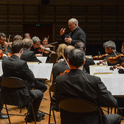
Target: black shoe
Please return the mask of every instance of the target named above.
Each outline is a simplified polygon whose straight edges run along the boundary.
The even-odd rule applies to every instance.
[[[5,114],[0,113],[0,119],[8,119],[8,115],[3,115]]]
[[[39,122],[43,119],[44,116],[45,118],[45,113],[43,111],[42,113],[38,113],[36,117],[36,121]]]
[[[38,113],[36,117],[36,121],[39,122],[43,119],[44,116],[45,118],[45,113],[43,111],[42,113]],[[33,116],[32,118],[29,114],[27,117],[26,115],[25,122],[27,119],[27,122],[30,122],[35,121]]]

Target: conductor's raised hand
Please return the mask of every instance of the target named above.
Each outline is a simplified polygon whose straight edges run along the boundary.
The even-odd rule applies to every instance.
[[[66,28],[61,28],[60,33],[60,35],[64,35]]]

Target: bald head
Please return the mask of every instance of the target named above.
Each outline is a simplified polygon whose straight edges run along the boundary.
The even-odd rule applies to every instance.
[[[68,46],[66,46],[64,50],[64,55],[67,60],[68,56],[69,52],[73,49],[75,49],[75,47],[70,45]]]

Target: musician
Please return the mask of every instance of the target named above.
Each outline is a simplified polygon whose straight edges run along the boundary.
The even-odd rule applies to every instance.
[[[68,25],[71,32],[67,35],[65,35],[65,32],[66,28],[61,28],[60,33],[62,40],[66,42],[64,43],[67,43],[67,45],[73,45],[74,46],[76,42],[81,41],[85,43],[86,45],[86,35],[84,31],[78,26],[78,20],[74,18],[72,18],[68,20]]]
[[[105,57],[104,60],[106,60],[110,57],[117,57],[115,56],[120,54],[120,53],[116,51],[116,45],[114,41],[108,40],[110,41],[106,41],[103,45],[104,49],[105,47],[105,52],[109,55]],[[107,62],[109,66],[114,65],[115,65],[118,63],[112,64],[108,62]]]
[[[26,81],[28,81],[29,85],[32,84],[34,84],[35,80],[34,74],[33,73],[29,68],[26,62],[25,61],[20,59],[21,56],[23,52],[23,46],[22,41],[19,40],[13,41],[12,46],[12,50],[13,54],[10,58],[4,57],[2,63],[3,73],[3,77],[18,77]],[[4,93],[4,97],[2,97],[1,102],[3,102],[8,98],[6,102],[11,103],[11,100],[10,102],[9,97],[13,97],[13,102],[17,103],[15,102],[19,101],[21,105],[21,102],[25,103],[29,102],[30,99],[29,96],[26,91],[28,90],[24,88],[16,90],[10,88],[10,89],[3,87],[1,91],[1,94]],[[38,90],[30,90],[32,97],[35,97],[33,103],[34,110],[36,117],[36,121],[40,121],[42,119],[43,115],[42,113],[38,113],[38,109],[40,105],[41,101],[43,97],[43,95],[42,91]],[[28,115],[28,119],[27,121],[29,122],[34,121],[32,109],[31,109]],[[20,96],[25,94],[27,97],[28,98],[24,100],[22,99],[17,99],[16,95]],[[26,120],[27,118],[27,117],[25,118]]]
[[[31,46],[32,48],[33,43],[32,39],[26,38],[25,39],[24,38],[22,42],[23,44],[23,52],[21,56],[21,59],[28,62],[36,62],[43,63],[41,61],[36,58],[38,57],[36,57],[34,52],[32,51],[30,51]],[[35,79],[35,84],[34,88],[37,89],[41,90],[43,93],[47,90],[47,86],[45,84],[45,80],[40,80],[42,81],[36,80]]]
[[[30,50],[35,52],[36,56],[38,57],[42,57],[42,55],[43,57],[42,52],[37,51],[39,50],[41,40],[36,36],[35,35],[32,39],[33,41],[33,45]]]
[[[45,37],[42,42],[43,47],[44,46],[47,46],[48,45],[48,41],[49,37]]]
[[[99,105],[100,106],[111,106],[116,107],[117,105],[117,101],[107,89],[106,87],[99,77],[93,76],[86,73],[81,70],[83,66],[84,60],[85,55],[83,51],[79,49],[74,49],[70,51],[68,58],[70,60],[68,60],[70,68],[71,69],[69,73],[66,73],[57,77],[55,81],[56,83],[56,90],[55,94],[57,102],[58,103],[62,100],[68,98],[79,98],[86,99],[95,103]],[[92,113],[82,114],[69,112],[62,110],[61,111],[61,124],[83,124],[81,123],[90,124],[99,124],[100,117],[99,117],[98,113],[94,112]],[[103,121],[104,124],[120,124],[121,122],[121,116],[117,114],[110,114],[104,115],[106,114],[102,113],[102,117]],[[101,107],[99,107],[101,110],[102,111]]]
[[[28,38],[31,39],[31,37],[29,33],[25,33],[24,36],[24,38]]]
[[[4,33],[0,33],[0,51],[1,49],[4,54],[11,53],[12,53],[11,48],[6,41],[6,35]]]
[[[94,61],[90,58],[84,58],[86,59],[85,62],[83,69],[85,71],[89,73],[89,66],[91,65],[95,65]],[[75,48],[77,48],[83,50],[85,53],[86,51],[86,47],[85,43],[84,43],[80,41],[78,41],[77,43],[76,41]]]
[[[55,80],[58,75],[61,75],[59,74],[63,72],[67,69],[69,69],[69,65],[68,67],[66,60],[67,61],[69,52],[73,49],[74,49],[74,47],[70,45],[65,47],[63,52],[62,53],[64,56],[65,57],[66,61],[63,59],[64,60],[57,63],[56,62],[53,66],[53,84]]]
[[[65,49],[67,45],[63,43],[61,44],[59,44],[57,52],[57,62],[64,61],[62,54],[63,56],[64,54],[64,49]]]
[[[17,35],[14,36],[14,40],[21,40],[22,41],[23,40],[22,36],[17,34]]]
[[[31,47],[32,47],[33,43],[32,39],[26,38],[22,40],[23,46],[23,53],[21,57],[21,59],[26,61],[29,62],[27,61],[36,62],[43,63],[38,59],[37,58],[34,51],[30,51]]]

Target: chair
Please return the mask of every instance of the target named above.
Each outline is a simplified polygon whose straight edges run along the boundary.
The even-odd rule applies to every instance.
[[[29,95],[29,100],[28,105],[25,103],[23,104],[25,105],[21,104],[21,106],[20,106],[18,102],[18,105],[17,104],[17,102],[16,105],[15,104],[15,103],[2,103],[5,104],[6,111],[8,116],[9,122],[9,124],[11,124],[11,123],[8,111],[7,106],[7,105],[11,105],[19,106],[20,107],[24,106],[28,106],[28,111],[26,114],[27,116],[29,112],[30,106],[31,105],[33,113],[34,118],[35,120],[35,124],[36,124],[36,117],[34,112],[33,103],[32,105],[33,99],[31,99],[30,89],[27,83],[23,80],[19,78],[15,77],[5,77],[7,78],[3,78],[1,82],[2,88],[4,87],[9,88],[15,88],[13,89],[22,88],[27,88],[27,91]],[[1,93],[1,98],[4,97],[4,93]],[[27,120],[29,119],[26,119],[26,124],[27,124]],[[26,99],[28,97],[27,95]],[[13,98],[8,98],[11,99]]]
[[[103,124],[102,118],[102,114],[100,108],[95,104],[89,101],[84,99],[74,98],[69,98],[62,100],[59,104],[59,109],[61,114],[61,109],[62,109],[69,112],[78,113],[86,113],[91,112],[98,111],[100,116],[101,124]]]
[[[52,107],[52,93],[55,93],[56,85],[57,84],[54,84],[50,86],[49,90],[50,102],[50,107],[49,116],[49,120],[48,124],[50,124],[51,112],[52,110],[53,112],[53,115],[55,124],[56,124],[55,114],[54,111],[58,111],[53,109],[55,108]]]

